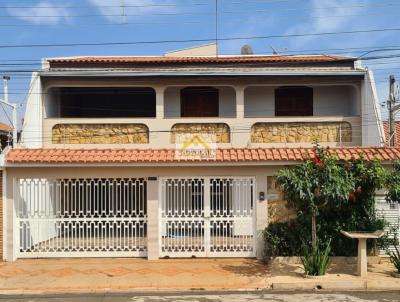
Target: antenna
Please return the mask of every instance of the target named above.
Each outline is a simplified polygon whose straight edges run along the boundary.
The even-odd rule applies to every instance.
[[[272,50],[273,55],[278,55],[278,53],[274,47],[270,46],[270,47]]]

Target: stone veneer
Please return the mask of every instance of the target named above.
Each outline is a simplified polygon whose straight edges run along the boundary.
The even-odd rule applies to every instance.
[[[296,218],[296,212],[294,208],[290,206],[284,198],[283,193],[280,189],[276,182],[276,178],[273,176],[267,176],[267,196],[268,224],[280,222],[285,222],[292,219]]]
[[[149,131],[147,126],[143,124],[55,124],[52,129],[52,143],[55,144],[149,144]]]
[[[176,135],[183,134],[197,134],[195,133],[204,134],[210,134],[215,136],[216,143],[230,143],[230,129],[228,125],[223,123],[179,123],[181,124],[176,124],[172,126],[171,133],[171,143],[176,143]]]
[[[251,133],[251,143],[311,143],[315,141],[322,142],[352,142],[352,126],[347,122],[283,122],[281,123],[257,123],[252,126]]]

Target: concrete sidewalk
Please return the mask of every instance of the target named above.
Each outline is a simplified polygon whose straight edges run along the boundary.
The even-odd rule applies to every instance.
[[[336,290],[400,290],[400,279],[392,277],[390,274],[394,271],[393,265],[389,262],[388,258],[372,257],[368,257],[368,273],[367,278],[362,278],[356,275],[357,267],[356,262],[356,258],[334,257],[330,268],[326,276],[314,278],[305,278],[303,274],[303,269],[299,259],[291,258],[291,262],[286,259],[275,259],[268,267],[269,275],[268,282],[272,289],[281,290],[311,290],[315,289]]]
[[[207,290],[254,290],[266,288],[268,274],[266,265],[252,259],[169,259],[153,261],[149,261],[145,259],[87,259],[53,259],[19,260],[13,263],[4,263],[0,265],[0,293],[32,293],[105,292],[144,291]]]
[[[386,260],[370,261],[368,279],[362,279],[354,275],[355,269],[355,261],[347,258],[333,260],[333,265],[327,276],[316,279],[303,278],[301,264],[291,261],[275,261],[266,265],[254,259],[174,259],[151,261],[143,259],[89,259],[53,259],[19,260],[13,263],[0,263],[0,294],[36,294],[45,293],[49,294],[68,293],[142,292],[171,291],[223,291],[244,290],[249,291],[267,289],[290,290],[311,290],[315,288],[333,290],[362,290],[366,289],[383,290],[400,290],[400,280],[389,276],[393,268]]]

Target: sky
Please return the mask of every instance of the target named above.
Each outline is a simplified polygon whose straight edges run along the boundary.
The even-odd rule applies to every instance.
[[[67,56],[102,55],[110,56],[131,55],[161,55],[165,52],[212,42],[217,36],[219,40],[219,54],[239,54],[241,46],[245,44],[250,45],[256,54],[271,54],[273,49],[280,54],[292,54],[309,53],[346,55],[367,58],[379,56],[395,56],[391,58],[365,60],[363,64],[374,71],[380,103],[386,102],[388,95],[388,76],[393,73],[400,81],[400,31],[386,29],[400,29],[400,0],[218,0],[214,0],[34,0],[0,0],[0,75],[10,75],[11,79],[9,83],[10,101],[18,103],[18,121],[23,118],[31,71],[39,69],[41,58]],[[144,43],[120,45],[110,45],[54,47],[48,45],[119,42],[143,42],[145,41],[157,41],[162,43]],[[10,124],[10,112],[6,108],[6,114],[0,107],[0,121]],[[325,34],[341,32],[378,30],[382,31],[347,34]],[[387,116],[386,107],[381,107],[383,117]],[[48,46],[31,47],[42,43]],[[322,35],[309,35],[322,32]]]

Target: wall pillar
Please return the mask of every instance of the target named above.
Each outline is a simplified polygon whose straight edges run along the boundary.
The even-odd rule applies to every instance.
[[[255,231],[256,257],[261,260],[264,256],[264,240],[263,233],[268,224],[268,215],[267,198],[268,194],[267,189],[267,175],[260,175],[256,177],[256,186],[257,190],[255,193],[255,201],[254,210],[256,211],[255,220]],[[259,199],[260,192],[264,192],[265,200],[259,200]]]
[[[154,87],[156,94],[156,118],[159,119],[163,119],[164,117],[164,97],[165,87],[156,87],[155,89]]]
[[[235,86],[236,96],[236,117],[239,119],[243,119],[244,117],[244,93],[245,87],[243,86],[237,86],[236,88]]]
[[[157,179],[153,181],[150,177],[147,182],[147,240],[148,260],[157,260],[159,257],[159,182]]]

